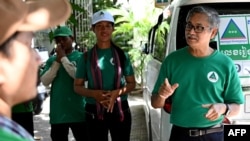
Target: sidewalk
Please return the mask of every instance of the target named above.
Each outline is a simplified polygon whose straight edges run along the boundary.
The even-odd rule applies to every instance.
[[[130,95],[129,96],[129,104],[131,109],[132,117],[132,125],[131,136],[130,141],[147,141],[147,135],[145,117],[143,107],[144,102],[142,96],[142,94],[135,93]],[[51,141],[50,136],[50,132],[49,115],[49,96],[44,103],[44,108],[41,114],[34,116],[34,120],[35,136],[39,136],[43,138],[42,139],[36,141]],[[70,141],[75,141],[73,137],[71,132],[70,131],[69,140]]]

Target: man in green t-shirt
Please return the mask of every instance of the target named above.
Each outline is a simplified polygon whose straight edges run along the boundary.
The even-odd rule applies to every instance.
[[[42,60],[38,54],[31,48],[32,40],[34,36],[34,32],[56,26],[61,23],[65,22],[69,17],[71,13],[71,6],[67,0],[44,0],[40,1],[20,0],[0,0],[0,15],[1,19],[0,24],[0,91],[0,141],[34,141],[33,137],[20,125],[11,119],[12,107],[15,105],[29,101],[37,96],[37,73]]]
[[[53,141],[59,141],[68,140],[69,127],[71,129],[74,136],[77,141],[81,141],[86,140],[87,136],[86,132],[85,119],[85,97],[79,95],[74,92],[73,86],[76,70],[76,65],[82,53],[75,50],[72,46],[74,40],[72,32],[67,26],[61,26],[54,30],[54,39],[57,46],[55,50],[56,51],[56,55],[51,56],[46,62],[44,69],[41,74],[41,80],[44,85],[47,86],[51,84],[50,101],[50,114],[51,133],[51,137]]]
[[[33,113],[33,109],[32,102],[30,101],[28,102],[22,103],[14,106],[12,109],[12,119],[23,127],[34,137],[34,130]]]
[[[211,140],[216,141],[222,141],[224,137],[222,124],[224,117],[229,117],[237,115],[240,110],[240,105],[244,103],[244,99],[239,77],[232,59],[221,52],[210,47],[209,43],[217,34],[220,22],[218,12],[214,9],[204,6],[196,6],[189,11],[186,19],[185,36],[188,46],[185,47],[169,54],[162,63],[160,71],[152,93],[151,102],[152,107],[157,108],[163,108],[166,100],[171,100],[172,102],[170,118],[170,123],[173,124],[169,141]]]

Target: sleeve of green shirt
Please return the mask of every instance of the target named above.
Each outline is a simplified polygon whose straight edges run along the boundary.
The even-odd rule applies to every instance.
[[[54,56],[50,58],[49,58],[47,62],[46,63],[45,67],[41,74],[41,80],[43,84],[43,85],[47,86],[50,85],[56,76],[57,72],[59,69],[60,65],[59,63],[55,61],[55,57]]]
[[[244,96],[241,85],[239,77],[234,64],[232,61],[231,63],[227,63],[231,68],[231,72],[229,77],[227,81],[226,81],[224,93],[224,99],[225,103],[232,103],[243,104],[244,102]]]
[[[124,68],[123,73],[125,76],[129,76],[134,74],[134,71],[129,57],[127,53],[125,53],[126,59],[125,66],[125,70]]]

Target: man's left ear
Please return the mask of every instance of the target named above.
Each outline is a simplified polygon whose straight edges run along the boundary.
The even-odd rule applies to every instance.
[[[76,39],[72,36],[69,37],[73,40],[71,41],[73,41]]]
[[[218,28],[215,28],[212,30],[211,39],[214,39],[218,32]]]

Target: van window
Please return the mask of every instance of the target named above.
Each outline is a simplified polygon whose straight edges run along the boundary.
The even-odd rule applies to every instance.
[[[167,21],[168,20],[164,20],[160,25],[156,31],[154,45],[153,57],[159,61],[162,62],[164,60],[166,52],[166,41],[168,33],[169,25]]]

